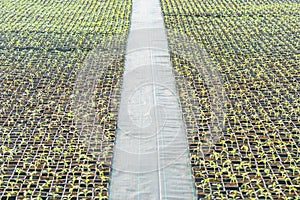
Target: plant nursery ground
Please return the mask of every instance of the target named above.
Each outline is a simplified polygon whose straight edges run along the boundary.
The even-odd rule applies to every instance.
[[[192,173],[198,199],[300,199],[300,16],[300,0],[251,0],[247,1],[235,0],[160,0],[164,19],[177,90],[186,131]],[[0,4],[0,199],[108,199],[115,139],[128,33],[129,32],[132,0],[9,0],[2,0]],[[218,79],[222,84],[221,110],[223,125],[216,132],[215,138],[209,151],[202,152],[207,133],[211,132],[215,111],[212,86],[198,69],[214,70],[218,72]],[[95,112],[95,116],[83,116],[87,108],[84,103],[89,96],[84,96],[84,85],[79,77],[95,78],[91,107]],[[204,52],[204,60],[194,62],[199,55],[191,48],[197,48]],[[97,124],[98,135],[88,134],[87,130],[97,132],[86,124]],[[82,67],[88,64],[93,65],[102,64],[100,69]]]

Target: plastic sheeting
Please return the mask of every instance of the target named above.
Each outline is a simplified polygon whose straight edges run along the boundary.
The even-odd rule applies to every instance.
[[[168,46],[159,0],[147,0],[142,1],[134,0],[132,9],[131,28],[129,35],[127,46],[127,50],[119,114],[117,136],[114,152],[113,167],[109,198],[113,200],[130,199],[195,199],[194,185],[189,164],[187,140],[177,93],[168,50]]]

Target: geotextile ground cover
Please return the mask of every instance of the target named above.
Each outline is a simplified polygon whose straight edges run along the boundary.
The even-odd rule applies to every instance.
[[[183,115],[187,128],[187,135],[189,142],[190,159],[198,197],[199,199],[299,199],[300,183],[300,103],[299,98],[300,82],[300,1],[227,1],[223,0],[211,1],[195,0],[191,1],[173,0],[161,0],[163,13],[167,30],[172,59]],[[179,48],[188,49],[183,43],[178,44],[178,35],[189,38],[184,42],[196,44],[205,52],[208,62],[199,63],[211,67],[219,71],[225,94],[223,101],[224,125],[210,151],[203,153],[201,147],[205,140],[205,136],[209,130],[213,112],[208,85],[199,72],[199,65],[189,58],[198,56],[199,51],[188,51],[184,56]]]
[[[106,199],[108,192],[111,162],[116,124],[120,83],[122,79],[125,47],[129,23],[131,1],[127,0],[98,1],[66,0],[62,1],[23,0],[19,1],[0,1],[0,133],[0,199],[11,199]],[[117,47],[113,57],[108,53],[101,56],[101,68],[94,72],[99,74],[93,94],[95,114],[100,121],[100,127],[98,131],[97,144],[102,151],[89,150],[90,146],[86,144],[81,130],[72,107],[74,99],[74,91],[81,68],[90,52],[104,47],[108,48]],[[96,64],[97,57],[90,56]]]

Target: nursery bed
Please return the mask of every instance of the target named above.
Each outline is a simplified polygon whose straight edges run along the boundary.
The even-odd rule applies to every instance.
[[[300,50],[299,41],[300,1],[208,1],[196,0],[190,1],[162,0],[162,8],[167,29],[170,48],[183,114],[188,130],[190,156],[198,197],[202,199],[220,199],[224,198],[237,199],[263,198],[270,199],[283,199],[299,197],[299,179],[300,161],[299,153],[300,121],[299,82]],[[196,44],[205,51],[210,61],[209,65],[219,72],[224,90],[223,106],[225,126],[218,130],[217,138],[212,146],[211,151],[205,154],[201,150],[205,136],[210,130],[214,113],[211,97],[210,86],[198,70],[208,65],[204,63],[195,65],[193,57],[199,57],[199,51],[193,51],[188,48],[192,44]],[[183,43],[178,42],[184,37],[189,38]]]
[[[128,30],[131,2],[115,0],[111,1],[42,1],[38,0],[32,1],[23,0],[19,1],[0,1],[0,147],[0,199],[7,199],[69,199],[107,199],[113,147],[115,134],[120,84],[123,71],[125,44]],[[88,88],[91,82],[95,83],[92,88]],[[83,114],[88,114],[88,118],[82,118]],[[83,77],[88,79],[82,82]]]

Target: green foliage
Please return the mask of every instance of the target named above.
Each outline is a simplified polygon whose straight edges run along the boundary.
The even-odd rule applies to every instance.
[[[300,82],[299,70],[300,63],[299,54],[300,48],[299,35],[300,5],[299,1],[233,1],[219,0],[215,1],[193,0],[161,0],[165,23],[168,30],[169,44],[172,50],[172,60],[184,119],[187,125],[191,164],[194,172],[196,186],[199,198],[216,199],[292,199],[299,195],[299,183],[300,161],[299,156],[300,104],[299,100]],[[192,58],[202,55],[206,51],[212,65],[220,72],[226,94],[224,105],[226,112],[225,121],[226,127],[222,131],[212,151],[204,155],[201,149],[211,121],[212,107],[210,100],[210,87],[198,69],[206,63],[193,63]],[[185,41],[188,45],[195,43],[199,46],[200,50],[190,50],[183,54],[179,48],[183,48]],[[179,40],[187,36],[187,41]]]
[[[129,24],[131,1],[111,0],[98,1],[94,0],[64,0],[60,1],[28,0],[13,0],[0,2],[0,97],[0,198],[23,199],[42,199],[51,198],[62,199],[76,197],[80,195],[87,198],[107,198],[107,189],[108,185],[113,141],[115,129],[117,106],[112,104],[117,101],[117,97],[112,95],[108,96],[105,92],[118,94],[123,67],[124,50],[120,50],[114,62],[107,56],[108,63],[102,68],[103,72],[97,83],[95,97],[101,100],[95,102],[102,124],[103,130],[98,134],[111,137],[104,137],[98,142],[109,148],[104,149],[101,155],[95,155],[83,142],[80,138],[80,132],[74,123],[74,114],[71,109],[71,98],[77,75],[87,55],[101,44],[113,45],[125,42]],[[116,41],[112,41],[113,35],[120,35]],[[107,79],[107,84],[102,83]],[[109,130],[103,129],[108,126]],[[85,177],[81,180],[76,178]]]

